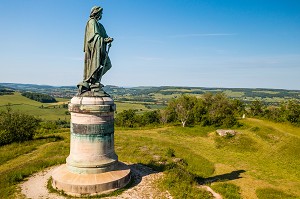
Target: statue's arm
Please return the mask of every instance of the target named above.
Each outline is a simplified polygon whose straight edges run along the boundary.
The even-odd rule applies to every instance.
[[[100,22],[99,25],[99,30],[100,36],[101,34],[104,39],[104,42],[107,43],[111,43],[113,40],[114,39],[108,36],[104,27]]]

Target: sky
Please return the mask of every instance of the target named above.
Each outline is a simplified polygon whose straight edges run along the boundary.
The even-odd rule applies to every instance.
[[[103,7],[103,17],[100,21],[104,26],[109,36],[114,38],[109,54],[113,66],[105,75],[102,80],[103,85],[114,85],[126,87],[139,86],[176,86],[242,88],[275,88],[300,90],[300,0],[97,0],[0,0],[0,82],[21,83],[60,86],[74,86],[83,79],[83,43],[85,26],[88,19],[91,8],[96,5]]]

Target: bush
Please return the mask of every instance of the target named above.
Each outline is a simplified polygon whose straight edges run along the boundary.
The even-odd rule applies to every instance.
[[[166,171],[166,175],[163,181],[162,182],[163,187],[168,190],[170,191],[171,195],[175,198],[181,199],[182,198],[200,198],[204,199],[207,198],[207,199],[211,198],[211,197],[210,193],[197,187],[197,184],[195,180],[195,176],[184,169],[184,166],[178,165],[174,165],[174,167],[169,170]]]
[[[131,109],[127,110],[125,110],[120,113],[119,112],[116,116],[115,123],[117,126],[125,127],[129,127],[131,128],[139,126],[140,120],[139,116],[137,115],[135,110]]]
[[[40,120],[36,118],[33,116],[17,112],[14,112],[9,108],[6,109],[8,110],[0,112],[0,146],[14,142],[21,142],[25,141],[32,140],[35,134],[35,132],[38,126],[39,126]]]
[[[160,122],[160,116],[159,112],[155,110],[156,111],[149,111],[144,113],[141,117],[141,123],[143,126],[153,124],[159,124]]]

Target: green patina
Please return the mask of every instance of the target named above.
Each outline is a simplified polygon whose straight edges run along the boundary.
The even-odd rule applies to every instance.
[[[97,135],[102,136],[106,134],[112,134],[114,131],[114,121],[102,124],[81,124],[71,123],[71,132],[75,134],[86,135]]]
[[[116,110],[116,106],[115,104],[107,105],[91,105],[73,104],[69,104],[69,111],[71,112],[86,113],[90,113],[107,112],[114,112]]]
[[[109,142],[113,141],[114,137],[113,135],[115,134],[111,133],[113,134],[109,134],[95,135],[96,134],[90,135],[86,135],[71,133],[71,137],[76,138],[74,139],[87,140],[90,142],[95,142],[99,141],[104,142]]]

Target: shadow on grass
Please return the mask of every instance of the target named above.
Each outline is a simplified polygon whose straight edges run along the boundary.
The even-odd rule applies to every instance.
[[[206,178],[196,177],[197,182],[202,185],[205,184],[219,181],[224,182],[237,179],[242,178],[240,175],[242,173],[247,172],[244,170],[238,170],[236,171],[232,171],[232,172],[220,175],[217,175],[212,177]]]
[[[35,138],[34,140],[41,140],[50,139],[50,140],[55,142],[56,141],[60,141],[65,139],[61,136],[53,135],[49,135],[47,136],[40,136]]]

